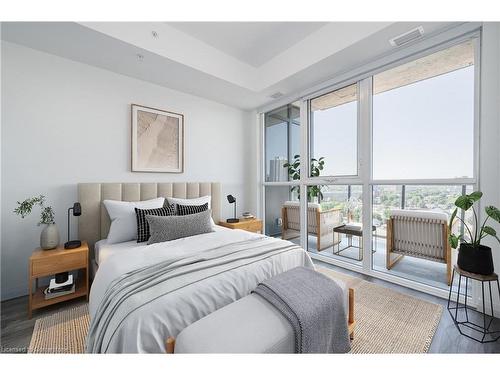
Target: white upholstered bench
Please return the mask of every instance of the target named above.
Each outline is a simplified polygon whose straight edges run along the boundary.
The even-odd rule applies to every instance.
[[[294,332],[291,325],[284,316],[264,299],[256,294],[250,294],[206,316],[182,330],[177,338],[169,337],[166,343],[166,353],[293,353],[295,344]],[[346,287],[345,283],[339,280],[334,280],[342,287],[345,297],[345,307],[350,337],[353,338],[355,322],[354,317],[354,290]]]

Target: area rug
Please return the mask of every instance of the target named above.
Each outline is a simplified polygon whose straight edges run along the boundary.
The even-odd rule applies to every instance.
[[[73,354],[84,353],[85,349],[85,339],[88,331],[90,318],[88,312],[88,304],[84,303],[77,306],[40,318],[36,320],[31,340],[28,349],[28,353],[66,353]]]
[[[350,287],[355,290],[355,315],[356,325],[351,353],[359,354],[380,353],[426,353],[430,346],[443,310],[442,306],[409,296],[358,278],[349,276],[326,268],[318,267],[319,271],[331,277],[341,279]],[[88,305],[84,304],[41,318],[36,321],[33,334],[28,351],[30,353],[83,353],[89,324]]]
[[[355,291],[355,306],[354,310],[356,325],[354,335],[354,339],[351,344],[351,353],[364,354],[407,353],[424,353],[428,352],[441,317],[443,309],[441,305],[436,304],[389,289],[370,282],[322,267],[317,267],[317,270],[330,277],[340,279]]]

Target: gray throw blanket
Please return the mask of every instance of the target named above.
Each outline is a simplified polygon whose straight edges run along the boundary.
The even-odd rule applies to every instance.
[[[350,349],[350,343],[342,289],[335,281],[316,271],[303,267],[297,267],[275,276],[259,284],[253,292],[264,298],[283,314],[293,327],[295,338],[295,353],[347,353]]]

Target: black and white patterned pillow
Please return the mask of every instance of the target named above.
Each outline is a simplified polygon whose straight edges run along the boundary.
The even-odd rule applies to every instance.
[[[144,242],[149,240],[150,234],[150,230],[148,222],[146,219],[145,215],[160,216],[171,216],[175,215],[175,204],[169,205],[165,204],[163,207],[151,209],[143,209],[135,208],[136,217],[137,221],[137,242]]]
[[[208,210],[208,203],[206,203],[202,205],[182,205],[178,204],[177,207],[177,215],[182,216],[203,212]]]

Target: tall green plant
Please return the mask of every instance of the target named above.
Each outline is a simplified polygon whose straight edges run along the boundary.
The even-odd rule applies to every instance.
[[[41,195],[36,197],[26,199],[22,202],[17,201],[18,207],[13,212],[19,215],[24,218],[32,212],[34,206],[41,206],[41,213],[40,220],[38,225],[45,224],[52,224],[56,222],[54,218],[55,214],[53,209],[49,206],[45,206],[45,196]]]
[[[300,155],[294,155],[294,160],[290,163],[286,163],[282,166],[288,169],[288,174],[292,180],[300,180]],[[310,166],[311,177],[315,177],[320,176],[321,171],[324,169],[324,157],[320,157],[319,159],[312,158]],[[311,201],[313,197],[317,197],[319,201],[323,199],[322,189],[322,185],[316,185],[312,186],[308,186],[307,191],[307,197],[308,201]],[[291,188],[291,191],[296,191],[300,200],[300,186],[295,186]]]
[[[450,245],[454,248],[457,248],[460,242],[468,244],[476,248],[480,246],[482,239],[488,236],[495,237],[500,244],[500,240],[495,229],[485,224],[490,218],[500,224],[500,210],[493,206],[489,206],[485,207],[486,217],[481,226],[479,223],[479,219],[474,204],[480,200],[483,194],[482,192],[478,191],[470,194],[463,195],[456,199],[455,204],[456,207],[452,214],[449,224],[450,233],[449,238]],[[469,236],[469,242],[463,235],[456,235],[452,233],[452,225],[455,219],[455,218],[459,219],[463,224],[466,229]],[[459,209],[466,211],[472,209],[474,221],[473,220],[474,227],[472,228],[461,218],[457,214]]]

